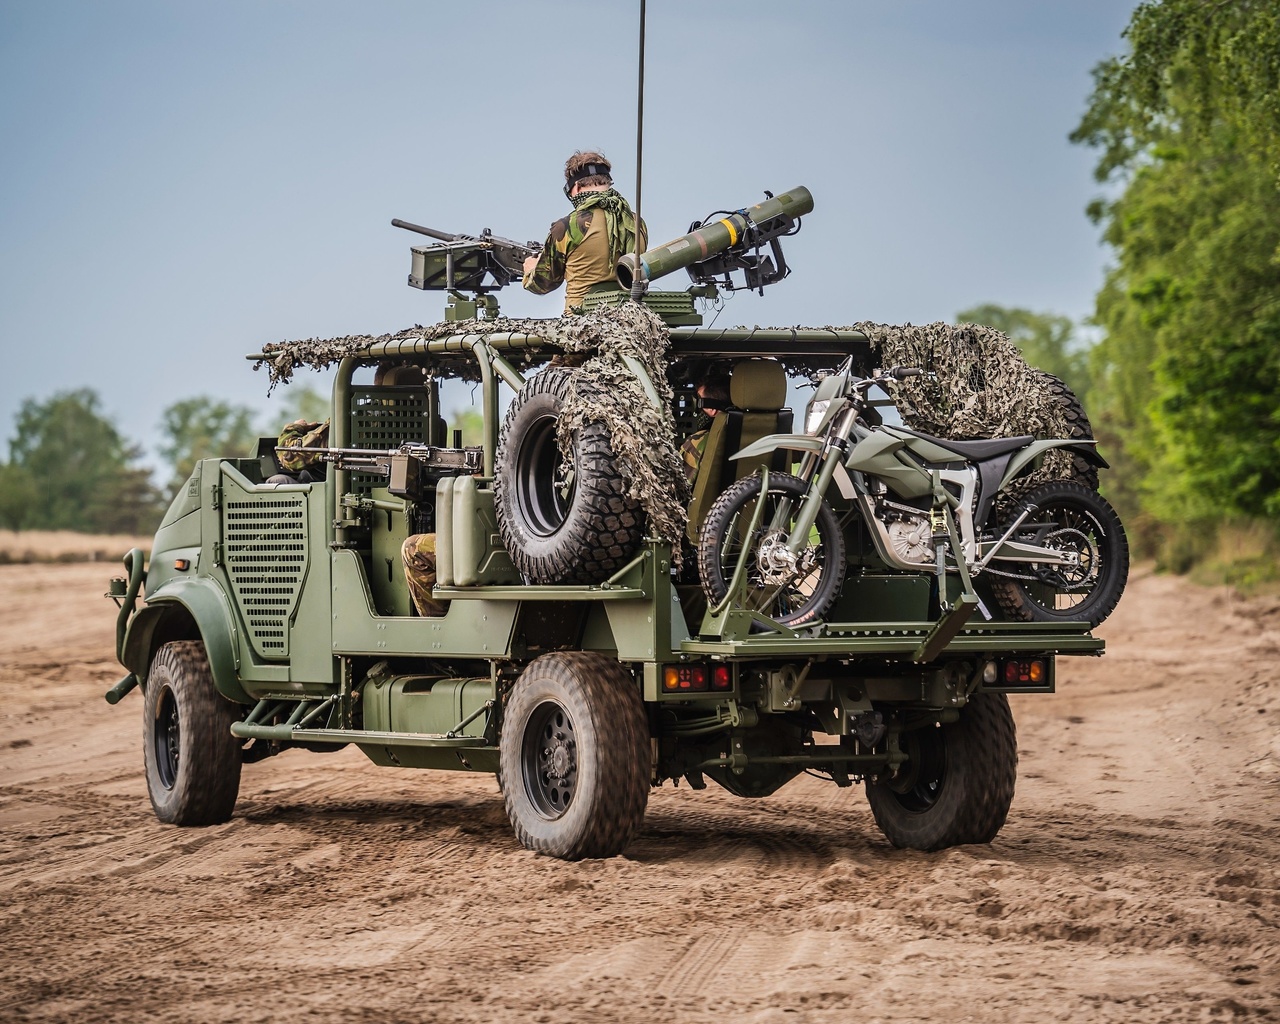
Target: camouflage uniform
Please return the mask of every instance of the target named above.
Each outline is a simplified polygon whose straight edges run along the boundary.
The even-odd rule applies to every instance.
[[[436,601],[431,595],[436,582],[436,533],[410,535],[402,547],[402,557],[407,582],[414,605],[422,617],[438,617],[445,615],[449,602]]]
[[[616,283],[616,265],[621,256],[636,249],[636,218],[625,198],[611,188],[606,190],[581,192],[571,198],[576,210],[552,225],[536,266],[523,276],[523,287],[537,294],[546,294],[564,283],[566,287],[565,312],[580,307],[587,292],[592,286],[603,283]],[[647,233],[642,220],[640,225],[641,249],[647,244]]]
[[[709,427],[697,431],[688,437],[681,446],[680,453],[686,477],[691,485],[695,482],[701,460],[704,455],[709,435]]]
[[[280,434],[278,441],[279,447],[304,448],[328,447],[329,420],[320,423],[308,422],[302,418],[287,425]],[[320,461],[319,457],[313,454],[277,452],[277,459],[282,468],[289,473],[296,474]]]

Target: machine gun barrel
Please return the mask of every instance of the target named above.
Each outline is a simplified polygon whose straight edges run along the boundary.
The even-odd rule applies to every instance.
[[[740,209],[674,240],[646,251],[637,259],[634,253],[625,254],[617,263],[616,274],[619,286],[629,290],[637,279],[649,282],[733,249],[750,249],[790,231],[796,219],[812,211],[814,207],[813,196],[807,188],[800,186],[745,209]]]
[[[431,228],[419,225],[396,218],[391,220],[392,226],[410,231],[445,242],[466,241],[474,241],[475,239],[464,235],[447,233]]]
[[[388,450],[346,448],[324,448],[276,447],[277,453],[295,454],[302,452],[345,470],[388,477],[388,490],[394,495],[414,501],[427,500],[434,485],[432,480],[441,476],[479,473],[483,467],[483,447],[447,448],[412,442]]]

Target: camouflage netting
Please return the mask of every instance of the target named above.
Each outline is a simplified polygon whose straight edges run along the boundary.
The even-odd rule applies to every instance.
[[[628,304],[555,320],[501,318],[418,326],[392,334],[307,340],[266,345],[257,365],[268,365],[271,388],[288,381],[299,366],[322,369],[348,356],[374,362],[366,353],[373,343],[514,332],[541,336],[562,352],[557,361],[579,367],[576,385],[558,429],[561,450],[567,452],[570,433],[589,421],[606,423],[630,497],[640,502],[648,515],[651,534],[671,543],[678,560],[687,516],[688,489],[675,442],[675,426],[671,411],[673,396],[665,368],[670,334],[659,318],[643,306]],[[1005,334],[983,326],[942,324],[892,326],[863,322],[841,330],[859,330],[869,338],[877,365],[917,367],[937,373],[938,379],[914,378],[890,384],[905,421],[916,430],[954,439],[991,438],[1029,434],[1039,437],[1089,436],[1087,420],[1072,415],[1053,378],[1029,366]],[[1078,477],[1084,466],[1064,452],[1052,452],[1027,482]],[[425,356],[423,362],[465,379],[478,379],[477,363],[466,353]],[[663,409],[655,410],[624,360],[631,355],[644,366],[659,395]]]
[[[675,441],[675,425],[671,410],[674,398],[665,367],[670,333],[659,318],[642,305],[628,304],[555,320],[503,318],[444,323],[378,336],[357,336],[278,343],[263,346],[263,357],[254,367],[268,366],[271,388],[288,382],[297,368],[323,369],[348,357],[374,362],[367,354],[370,345],[385,342],[431,340],[452,335],[486,335],[509,332],[539,335],[563,352],[557,361],[576,366],[575,384],[557,428],[561,452],[568,452],[571,432],[589,422],[605,423],[630,497],[640,503],[648,517],[650,534],[672,544],[677,568],[687,515],[688,489]],[[478,379],[476,361],[467,354],[432,356],[424,361],[465,379]],[[655,386],[663,408],[656,410],[624,360],[629,356],[639,361]]]
[[[1056,379],[1028,365],[1015,345],[1001,332],[976,324],[950,325],[942,323],[896,326],[862,322],[851,327],[867,335],[882,367],[917,367],[937,374],[937,380],[919,377],[889,384],[905,422],[915,430],[958,440],[1032,435],[1041,438],[1089,436],[1088,425],[1068,416],[1068,408],[1052,386]],[[1055,451],[1047,455],[1043,466],[1025,479],[1030,483],[1074,477],[1080,468],[1069,453]]]
[[[620,306],[562,319],[553,340],[564,349],[568,361],[581,359],[566,406],[557,426],[561,451],[568,453],[571,433],[590,422],[604,422],[609,429],[612,445],[630,498],[640,502],[649,519],[649,534],[671,544],[676,568],[681,568],[681,538],[685,531],[689,494],[682,462],[675,445],[674,396],[665,368],[670,333],[661,320],[645,306],[626,302]],[[658,395],[660,408],[654,408],[640,382],[623,360],[630,355],[643,366]]]
[[[263,357],[254,363],[253,370],[266,366],[269,373],[268,393],[291,380],[295,370],[305,367],[315,370],[323,370],[349,357],[372,363],[377,361],[367,355],[369,347],[378,343],[428,341],[452,335],[485,335],[508,332],[551,336],[547,328],[559,322],[540,319],[497,318],[490,320],[449,321],[425,327],[419,325],[393,333],[379,335],[347,336],[329,339],[314,338],[262,345]],[[462,353],[421,357],[424,363],[448,368],[449,373],[466,380],[479,380],[479,371],[476,362],[468,353]]]

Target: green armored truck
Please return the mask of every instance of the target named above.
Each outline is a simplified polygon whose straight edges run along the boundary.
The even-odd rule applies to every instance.
[[[119,603],[117,655],[129,674],[106,696],[113,705],[138,684],[143,689],[146,781],[157,817],[187,827],[226,821],[233,813],[243,766],[295,748],[319,753],[353,744],[378,765],[496,773],[514,832],[525,847],[567,859],[617,855],[642,826],[649,788],[671,781],[762,799],[805,771],[843,787],[861,782],[880,828],[894,845],[929,850],[992,840],[1004,823],[1014,790],[1018,750],[1006,693],[1053,693],[1056,656],[1101,654],[1090,628],[1115,605],[1128,563],[1121,529],[1095,491],[1098,458],[1077,402],[1057,381],[1020,369],[1072,429],[1061,437],[945,438],[914,429],[898,412],[946,399],[948,366],[888,365],[895,341],[873,329],[717,329],[701,326],[697,303],[744,275],[753,290],[787,276],[779,242],[813,205],[800,188],[728,216],[626,264],[623,288],[595,290],[581,316],[545,321],[500,319],[493,292],[512,279],[523,248],[500,238],[448,236],[413,250],[412,286],[450,293],[446,322],[389,336],[271,346],[253,356],[281,376],[298,366],[336,363],[329,442],[306,480],[284,480],[274,438],[249,457],[202,460],[174,499],[154,539],[148,563],[134,550],[112,592]],[[483,405],[483,443],[467,447],[446,425],[440,387],[455,378],[471,383]],[[409,539],[432,538],[434,616],[415,607],[402,560]],[[729,377],[730,406],[699,421],[697,386],[716,373]],[[687,268],[692,288],[631,299],[636,281]],[[803,423],[792,424],[787,383],[816,387]],[[700,456],[688,481],[677,450],[696,434]]]

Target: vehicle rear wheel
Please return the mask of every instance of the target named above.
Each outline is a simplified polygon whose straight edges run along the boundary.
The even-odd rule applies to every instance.
[[[566,860],[613,856],[625,849],[643,821],[650,781],[650,739],[643,703],[631,674],[615,660],[591,652],[557,652],[537,658],[520,674],[504,712],[500,746],[500,780],[508,817],[522,846]]]
[[[644,535],[644,514],[639,502],[628,497],[608,428],[601,422],[589,423],[573,435],[573,453],[564,472],[556,428],[572,383],[572,369],[552,366],[537,374],[524,386],[508,411],[502,430],[495,470],[495,511],[502,538],[517,570],[535,584],[602,582],[628,562],[638,550]]]
[[[908,758],[895,777],[866,782],[866,795],[877,825],[895,847],[931,851],[959,845],[989,843],[1004,825],[1016,784],[1017,748],[1013,718],[1005,694],[978,693],[972,696],[956,722],[902,733],[901,745]]]
[[[1085,621],[1095,628],[1110,615],[1120,600],[1128,580],[1129,549],[1121,520],[1107,501],[1095,492],[1074,482],[1054,481],[1031,490],[1011,512],[1012,517],[1029,508],[1031,513],[1011,538],[1015,541],[1047,547],[1074,556],[1069,564],[998,562],[997,567],[1026,578],[991,576],[991,588],[1002,610],[1011,618],[1026,621]]]
[[[240,706],[224,698],[215,688],[203,642],[181,641],[163,645],[153,657],[146,683],[144,709],[144,763],[149,796],[158,820],[181,826],[201,826],[222,823],[231,817],[238,793],[242,763],[239,741],[231,735],[230,727],[240,716]]]

